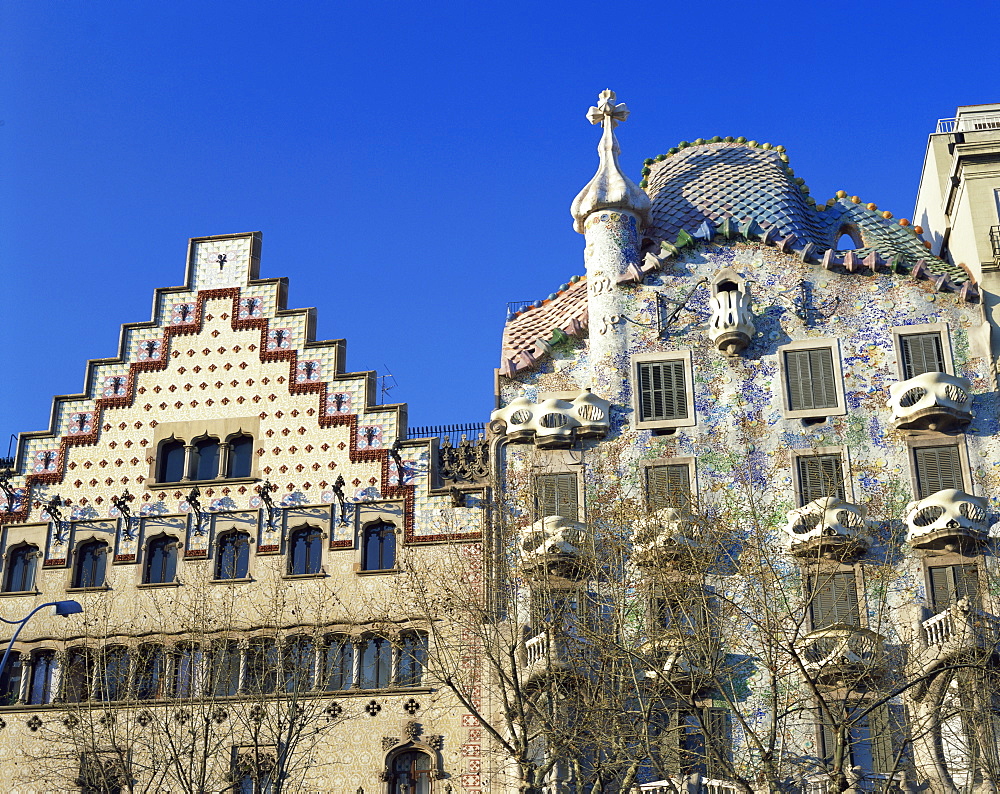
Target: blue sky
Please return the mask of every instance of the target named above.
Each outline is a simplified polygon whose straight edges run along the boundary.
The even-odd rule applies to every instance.
[[[264,232],[261,275],[290,277],[289,306],[317,306],[319,338],[348,338],[348,368],[391,371],[397,383],[388,400],[409,402],[411,426],[488,419],[506,302],[541,298],[582,269],[582,237],[573,232],[568,205],[594,172],[599,131],[584,119],[601,88],[612,87],[634,114],[619,131],[625,169],[638,181],[642,161],[694,137],[737,135],[787,146],[792,166],[821,202],[840,189],[909,218],[928,132],[959,105],[1000,101],[1000,60],[995,35],[996,3],[598,3],[395,3],[61,0],[8,0],[0,6],[0,256],[7,289],[0,347],[0,456],[10,433],[47,428],[52,395],[80,391],[87,359],[115,355],[120,323],[148,320],[153,288],[182,282],[187,237],[256,230]]]

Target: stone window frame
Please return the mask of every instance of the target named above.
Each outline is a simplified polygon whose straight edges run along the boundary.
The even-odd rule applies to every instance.
[[[915,454],[916,449],[924,447],[935,447],[954,446],[958,448],[959,460],[962,475],[963,485],[962,490],[974,496],[975,486],[975,481],[972,475],[966,434],[949,435],[937,433],[926,433],[928,434],[912,435],[908,434],[904,437],[905,441],[911,491],[914,500],[919,500],[919,485]]]
[[[150,589],[164,587],[177,587],[182,584],[181,575],[184,558],[184,550],[187,538],[166,529],[162,529],[150,535],[144,535],[137,554],[135,578],[135,586],[139,589]],[[173,550],[176,554],[174,576],[173,580],[164,582],[146,582],[146,575],[149,562],[150,544],[162,538],[172,538],[177,547]]]
[[[147,454],[149,469],[146,487],[152,491],[222,483],[230,484],[235,483],[254,482],[260,479],[259,457],[256,453],[261,437],[259,416],[247,416],[159,423],[154,429],[150,450]],[[228,444],[229,440],[241,434],[250,436],[253,441],[253,450],[251,454],[251,468],[249,476],[236,478],[218,477],[207,480],[198,480],[187,478],[172,482],[158,482],[158,472],[159,454],[162,444],[172,440],[182,441],[187,447],[204,438],[218,438],[220,446]],[[187,449],[185,455],[185,475],[190,474],[191,456]],[[228,464],[227,456],[220,448],[219,469]]]
[[[692,355],[691,349],[681,349],[635,354],[631,356],[629,365],[632,385],[632,407],[634,419],[634,428],[639,429],[669,429],[681,427],[692,427],[697,425],[697,419],[694,398],[694,385]],[[679,419],[642,420],[639,369],[641,363],[682,361],[685,382],[686,402],[688,416]]]
[[[221,529],[214,530],[210,546],[210,555],[206,558],[204,557],[200,560],[208,560],[211,564],[211,574],[210,583],[228,584],[253,581],[253,566],[256,556],[255,551],[258,544],[254,535],[245,528],[234,523]],[[247,572],[245,577],[217,578],[220,555],[220,540],[233,535],[246,535],[248,544],[247,555]]]
[[[965,554],[960,548],[953,551],[924,549],[917,552],[921,563],[921,580],[924,586],[924,596],[923,601],[930,616],[941,614],[934,611],[930,573],[930,568],[934,567],[968,565],[976,565],[979,583],[979,594],[980,608],[988,612],[992,612],[996,601],[986,585],[989,581],[989,573],[985,556],[974,551]]]
[[[357,576],[395,575],[401,572],[400,563],[404,542],[405,504],[403,499],[389,499],[366,503],[357,503],[353,511],[353,545],[354,557],[352,569]],[[396,535],[395,566],[390,569],[382,569],[364,570],[364,533],[366,529],[379,522],[383,522],[394,527]]]
[[[300,519],[293,525],[286,526],[283,540],[285,549],[283,570],[279,578],[296,580],[300,579],[323,578],[328,576],[327,568],[328,560],[327,556],[329,535],[330,528],[323,526],[317,522],[304,519]],[[319,567],[317,571],[298,574],[293,573],[292,540],[293,535],[300,531],[310,529],[320,534],[319,551]]]
[[[893,350],[896,360],[896,374],[900,383],[906,380],[903,365],[903,357],[901,337],[907,336],[936,333],[940,335],[945,374],[954,375],[954,366],[951,342],[950,325],[946,322],[938,322],[912,325],[896,326],[892,327]]]
[[[536,486],[536,479],[537,475],[554,474],[573,474],[576,478],[578,515],[572,519],[580,523],[586,523],[588,510],[586,498],[585,470],[582,453],[566,450],[538,451],[538,456],[530,465],[530,494],[531,506],[530,510],[532,521],[541,520],[536,514],[535,502]]]
[[[649,504],[648,477],[648,470],[657,467],[674,465],[687,467],[688,471],[690,487],[690,504],[693,512],[697,510],[699,503],[699,490],[697,476],[697,458],[693,456],[685,456],[681,457],[664,457],[641,461],[641,487],[644,503],[648,508]]]
[[[802,506],[803,493],[799,475],[798,464],[798,458],[828,455],[840,455],[842,466],[845,501],[853,503],[855,498],[850,453],[848,445],[833,445],[789,450],[789,461],[791,465],[791,477],[796,506]]]
[[[843,374],[843,359],[840,340],[837,336],[807,339],[796,340],[777,348],[776,352],[779,376],[778,380],[781,392],[781,401],[783,416],[787,419],[807,419],[847,415],[845,390]],[[821,409],[803,409],[793,410],[790,406],[790,402],[786,353],[790,352],[825,349],[831,351],[834,377],[834,384],[837,396],[837,406]]]
[[[107,579],[112,572],[112,564],[115,553],[115,538],[102,537],[92,530],[79,536],[74,532],[72,544],[72,550],[69,555],[68,576],[67,583],[65,588],[66,592],[80,592],[103,591],[111,589]],[[79,563],[79,551],[83,545],[95,542],[104,544],[108,558],[105,566],[104,579],[101,585],[81,587],[75,584],[77,576],[77,567]]]
[[[854,573],[855,593],[858,606],[859,628],[869,628],[869,616],[867,606],[867,586],[865,565],[823,558],[817,560],[813,560],[800,564],[801,582],[801,589],[804,607],[807,613],[806,623],[809,628],[808,634],[822,629],[813,629],[812,600],[808,584],[810,577],[843,573]]]

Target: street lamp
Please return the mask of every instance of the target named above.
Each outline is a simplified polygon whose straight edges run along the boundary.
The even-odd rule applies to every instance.
[[[83,612],[82,606],[76,600],[64,600],[53,602],[47,602],[36,607],[24,618],[17,620],[10,620],[0,617],[1,622],[18,626],[9,642],[0,662],[0,677],[2,675],[12,648],[20,632],[31,617],[40,610],[46,607],[51,606],[55,608],[55,614],[65,616]]]

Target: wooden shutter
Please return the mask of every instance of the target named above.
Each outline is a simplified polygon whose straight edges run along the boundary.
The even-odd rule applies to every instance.
[[[538,508],[537,518],[541,518],[549,516],[561,516],[573,521],[579,521],[579,513],[576,475],[572,473],[538,475],[536,479],[536,496]]]
[[[707,708],[704,713],[706,721],[704,725],[706,744],[706,764],[708,776],[712,778],[719,778],[724,777],[728,774],[729,748],[730,744],[729,739],[727,712],[720,708]]]
[[[955,602],[962,598],[968,598],[974,605],[979,603],[979,585],[978,568],[976,564],[965,564],[949,566],[935,566],[928,569],[931,588],[931,598],[934,609],[938,612],[942,611]]]
[[[686,508],[690,506],[691,496],[690,467],[684,464],[672,464],[668,465],[647,467],[647,498],[648,506],[653,510],[668,507]]]
[[[667,726],[660,739],[660,747],[662,755],[662,761],[665,771],[671,776],[681,775],[681,750],[683,726],[683,718],[681,712],[676,708],[671,708],[668,712]]]
[[[828,763],[832,762],[837,746],[837,731],[826,714],[821,712],[819,719],[819,732],[820,736],[821,752],[823,760]]]
[[[789,409],[794,411],[833,408],[838,407],[838,401],[832,351],[829,347],[810,350],[791,351],[785,352],[785,370],[788,392]]]
[[[888,704],[882,704],[871,711],[867,716],[868,728],[872,757],[873,773],[891,774],[897,771],[891,719]]]
[[[941,336],[937,333],[902,335],[900,341],[904,379],[909,379],[928,372],[945,372]]]
[[[688,418],[687,393],[683,360],[660,362],[643,362],[638,364],[640,417],[640,421],[683,419]]]
[[[815,574],[809,577],[810,606],[812,619],[813,630],[824,628],[833,624],[845,624],[855,626],[860,623],[855,575],[850,571],[825,574]]]
[[[922,499],[944,489],[953,489],[964,490],[961,461],[958,447],[953,445],[934,447],[916,447],[914,451],[918,497]]]
[[[840,455],[801,456],[797,458],[797,463],[799,482],[800,504],[804,505],[817,499],[832,496],[846,498],[842,462]]]

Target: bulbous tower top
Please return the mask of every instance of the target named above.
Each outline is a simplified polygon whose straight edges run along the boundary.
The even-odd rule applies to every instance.
[[[614,132],[615,125],[628,119],[629,111],[625,103],[615,103],[616,95],[609,88],[600,93],[598,104],[590,108],[587,115],[592,124],[602,124],[603,132],[598,148],[600,162],[596,174],[577,196],[571,206],[575,231],[584,233],[584,222],[589,215],[598,210],[613,209],[633,213],[642,227],[649,219],[650,201],[646,193],[633,182],[622,172],[618,160],[620,148]]]

